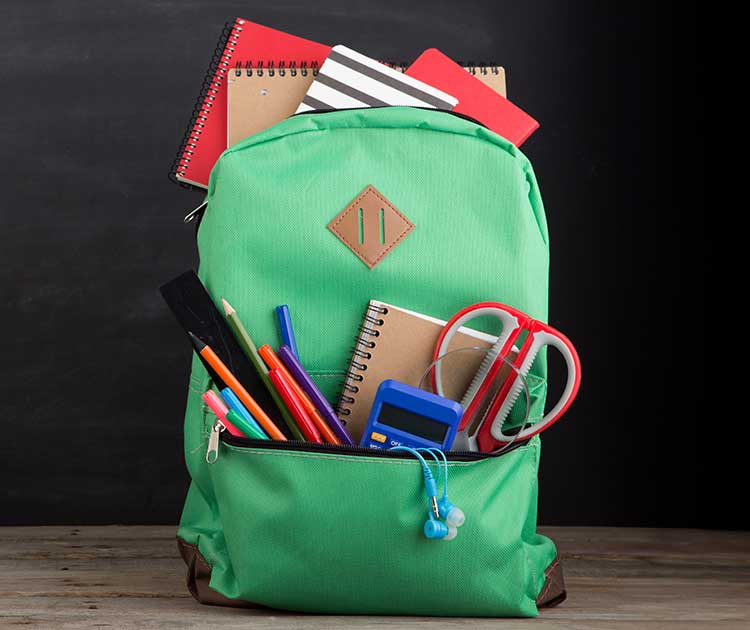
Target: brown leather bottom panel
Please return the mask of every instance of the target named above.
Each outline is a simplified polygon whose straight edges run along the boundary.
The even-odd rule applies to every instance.
[[[562,603],[567,597],[562,566],[560,559],[557,555],[554,560],[545,571],[546,581],[536,601],[538,607],[553,607]]]
[[[228,598],[210,588],[209,583],[212,569],[200,553],[196,545],[188,543],[177,537],[177,543],[180,554],[187,566],[187,588],[193,597],[202,604],[238,607],[259,607],[243,600]]]

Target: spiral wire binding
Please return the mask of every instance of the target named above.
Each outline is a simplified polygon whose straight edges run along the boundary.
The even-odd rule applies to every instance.
[[[364,376],[360,373],[367,370],[367,361],[372,358],[372,351],[378,343],[372,339],[380,336],[380,331],[376,329],[385,323],[381,316],[388,313],[388,308],[368,304],[365,315],[353,348],[351,361],[341,385],[341,392],[337,414],[341,416],[349,416],[352,410],[343,406],[355,404],[355,398],[345,392],[355,394],[359,392],[359,387],[353,383],[362,381]]]
[[[500,66],[493,62],[488,63],[480,62],[475,64],[472,60],[467,62],[457,62],[462,66],[466,68],[471,74],[475,75],[479,74],[484,75],[490,74],[498,75],[500,71]]]
[[[236,61],[234,67],[234,73],[236,77],[242,76],[243,72],[248,76],[276,76],[274,75],[285,76],[288,74],[293,77],[299,74],[304,77],[310,74],[317,77],[319,70],[319,65],[317,61],[308,62],[304,61],[300,63],[299,70],[296,61],[291,61],[288,63],[282,60],[277,62],[272,60],[266,62],[259,60],[255,62],[249,61]]]
[[[483,75],[492,74],[497,76],[500,72],[500,65],[492,61],[486,63],[481,61],[477,63],[470,61],[463,61],[459,60],[455,63],[468,70],[473,76],[478,74]],[[385,61],[383,63],[392,68],[404,73],[411,64],[403,61],[399,62]]]
[[[236,20],[225,25],[216,46],[189,121],[169,172],[169,179],[184,188],[200,188],[179,180],[185,174],[211,111],[215,97],[231,69],[231,60],[245,20]],[[243,69],[247,76],[273,76],[277,73],[281,76],[318,75],[319,65],[317,61],[303,61],[298,65],[296,61],[265,61],[259,60],[254,63],[250,61],[234,61],[234,74],[238,77],[242,75]]]
[[[173,161],[169,174],[170,180],[184,188],[199,188],[191,184],[180,181],[178,177],[184,176],[194,153],[206,122],[210,114],[215,97],[228,71],[231,59],[239,38],[244,20],[238,19],[225,24],[212,56],[190,118],[177,153]]]

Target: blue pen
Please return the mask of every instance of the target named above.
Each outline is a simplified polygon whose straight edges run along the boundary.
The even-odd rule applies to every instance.
[[[297,347],[289,309],[288,305],[284,304],[276,307],[275,311],[276,311],[282,344],[288,346],[296,358],[299,359],[299,355]]]
[[[242,403],[233,391],[228,387],[221,390],[221,395],[228,407],[236,412],[246,420],[251,425],[255,428],[267,438],[266,434],[261,427]]]

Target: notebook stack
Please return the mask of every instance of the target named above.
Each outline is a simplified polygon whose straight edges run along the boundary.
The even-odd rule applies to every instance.
[[[207,189],[211,168],[225,149],[293,115],[314,111],[399,105],[449,110],[474,119],[519,147],[538,127],[537,121],[507,99],[505,69],[497,65],[460,65],[436,49],[428,49],[407,67],[384,63],[344,45],[329,46],[236,17],[223,31],[189,124],[170,171],[170,178],[179,184]]]

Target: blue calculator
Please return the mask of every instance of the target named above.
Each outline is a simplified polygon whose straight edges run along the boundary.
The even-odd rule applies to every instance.
[[[360,444],[364,447],[386,449],[394,446],[423,447],[431,447],[449,450],[453,443],[463,411],[462,406],[457,402],[393,380],[384,380],[378,388]]]

